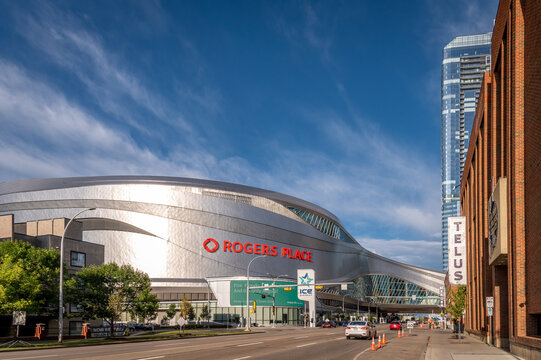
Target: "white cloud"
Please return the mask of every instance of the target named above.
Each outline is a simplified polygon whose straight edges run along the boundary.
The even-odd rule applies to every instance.
[[[367,249],[380,255],[389,258],[402,262],[439,270],[442,266],[442,253],[441,242],[436,241],[416,240],[388,239],[360,237],[356,238],[360,244]]]
[[[289,4],[288,8],[285,12],[299,17],[299,25],[294,25],[283,17],[278,17],[274,25],[277,31],[283,36],[292,44],[296,46],[302,46],[306,45],[318,51],[323,61],[330,62],[330,53],[333,42],[328,23],[324,23],[321,19],[322,14],[316,9],[314,4],[306,2],[300,2],[293,4]],[[290,5],[294,8],[289,8]]]
[[[127,61],[123,61],[121,56],[116,55],[118,49],[108,49],[101,36],[86,29],[77,18],[68,13],[63,12],[49,4],[41,4],[35,8],[35,14],[30,13],[19,14],[19,22],[18,31],[28,42],[45,54],[46,58],[74,75],[86,88],[103,111],[123,121],[143,133],[152,133],[153,129],[143,126],[141,120],[150,117],[154,120],[164,123],[173,128],[176,128],[176,119],[185,116],[177,104],[183,101],[188,102],[210,111],[217,111],[220,107],[221,94],[210,85],[202,83],[197,90],[178,83],[173,77],[171,81],[178,95],[174,104],[158,92],[149,89],[148,84],[152,80],[130,68]],[[202,61],[199,57],[195,48],[189,42],[181,40],[182,45],[189,50],[189,55],[197,58],[193,65],[197,70],[201,79]],[[151,18],[161,18],[165,16],[158,4],[152,4]]]
[[[499,0],[460,0],[448,3],[442,2],[435,2],[430,0],[426,0],[425,5],[431,15],[432,20],[430,24],[431,28],[428,34],[431,43],[435,42],[448,44],[455,36],[477,34],[492,31],[493,25],[493,21],[496,16]]]
[[[13,179],[20,175],[27,177],[80,175],[84,174],[145,173],[182,173],[193,176],[205,176],[197,168],[192,166],[193,158],[188,161],[173,161],[161,158],[147,149],[139,147],[132,138],[120,131],[106,125],[104,121],[95,117],[78,104],[71,103],[59,92],[11,63],[0,59],[0,116],[3,130],[0,134],[0,143],[4,146],[0,158],[3,180]]]

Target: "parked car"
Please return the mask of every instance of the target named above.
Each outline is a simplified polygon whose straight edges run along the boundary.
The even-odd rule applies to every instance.
[[[390,324],[390,330],[401,330],[402,328],[401,323],[398,321],[392,321]]]
[[[348,324],[345,330],[346,339],[350,339],[351,337],[360,338],[371,338],[377,336],[377,332],[375,327],[373,323],[368,322],[364,321],[353,321]]]
[[[327,321],[329,322],[324,322],[322,326],[324,328],[332,328],[330,327],[336,328],[337,325],[336,322],[332,321]]]

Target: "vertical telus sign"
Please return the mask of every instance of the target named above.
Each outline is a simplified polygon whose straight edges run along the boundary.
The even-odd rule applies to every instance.
[[[448,240],[449,250],[448,257],[449,261],[448,265],[449,279],[450,283],[454,285],[466,285],[466,244],[465,217],[448,217]]]

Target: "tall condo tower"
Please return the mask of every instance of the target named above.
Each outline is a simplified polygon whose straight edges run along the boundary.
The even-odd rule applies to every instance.
[[[441,172],[442,180],[442,205],[441,209],[442,219],[442,236],[443,270],[447,272],[448,264],[447,218],[460,215],[460,201],[459,188],[465,162],[478,99],[484,72],[490,70],[490,50],[492,33],[486,33],[477,35],[459,36],[455,38],[443,48],[441,96],[442,122],[441,144],[442,148],[442,168]]]

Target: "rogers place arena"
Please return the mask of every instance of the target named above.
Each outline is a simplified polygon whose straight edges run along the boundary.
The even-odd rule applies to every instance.
[[[97,208],[83,213],[75,219],[82,227],[82,241],[103,246],[103,262],[130,265],[149,274],[153,288],[161,303],[162,310],[186,297],[191,301],[199,315],[203,305],[210,304],[212,321],[240,324],[245,317],[247,267],[254,256],[267,255],[252,262],[250,268],[250,286],[297,283],[297,269],[314,269],[317,283],[328,284],[317,292],[316,309],[319,317],[341,312],[363,316],[378,311],[380,316],[393,312],[439,312],[440,301],[439,293],[444,281],[443,273],[390,260],[364,249],[347,231],[336,216],[324,208],[289,195],[241,185],[198,179],[146,176],[109,176],[97,177],[30,179],[0,183],[0,215],[12,215],[15,239],[19,228],[21,237],[40,234],[39,221],[68,218],[87,208]],[[257,300],[257,310],[251,316],[254,323],[267,326],[273,320],[272,309],[274,296],[277,323],[300,324],[305,310],[303,301],[299,301],[295,290],[263,288],[250,291],[250,303]],[[27,234],[32,227],[19,225],[37,223],[39,229]],[[347,290],[338,284],[348,283]]]

